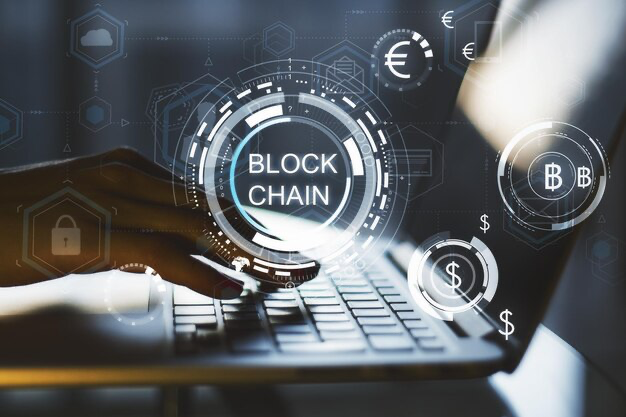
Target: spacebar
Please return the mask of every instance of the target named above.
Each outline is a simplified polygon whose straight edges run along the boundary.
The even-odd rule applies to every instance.
[[[342,341],[340,342],[306,343],[285,343],[280,346],[281,350],[288,353],[298,352],[309,353],[319,353],[342,352],[364,351],[366,347],[365,343],[359,340],[349,341]]]

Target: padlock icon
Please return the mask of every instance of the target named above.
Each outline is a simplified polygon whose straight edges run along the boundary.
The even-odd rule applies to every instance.
[[[72,216],[68,215],[61,215],[58,219],[54,228],[52,230],[51,241],[51,251],[53,255],[65,256],[68,255],[79,255],[81,251],[81,232]],[[60,224],[63,219],[67,219],[71,222],[73,227],[60,227]]]

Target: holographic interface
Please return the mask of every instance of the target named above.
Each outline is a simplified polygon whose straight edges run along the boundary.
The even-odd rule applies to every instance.
[[[206,210],[210,219],[207,224],[206,236],[213,251],[223,262],[263,280],[291,286],[318,273],[320,262],[326,274],[364,267],[375,258],[371,255],[380,251],[380,245],[394,235],[399,221],[391,215],[402,213],[408,191],[408,176],[399,170],[408,166],[397,162],[404,146],[400,134],[391,138],[383,122],[389,115],[382,103],[373,95],[368,98],[315,73],[311,61],[284,60],[249,68],[238,74],[244,81],[237,87],[228,88],[225,82],[218,87],[227,92],[208,109],[194,132],[185,165],[189,201]],[[199,199],[198,188],[206,192],[206,202]],[[271,73],[264,70],[269,67],[279,69]]]

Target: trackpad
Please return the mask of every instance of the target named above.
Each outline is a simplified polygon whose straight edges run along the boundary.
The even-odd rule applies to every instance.
[[[0,361],[8,365],[69,363],[78,364],[137,362],[149,362],[166,354],[169,346],[168,338],[171,315],[171,286],[155,275],[126,273],[118,271],[84,275],[71,275],[63,278],[26,286],[0,289]]]

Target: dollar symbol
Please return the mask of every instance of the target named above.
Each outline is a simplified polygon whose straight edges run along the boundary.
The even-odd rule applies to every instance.
[[[483,214],[480,218],[483,224],[484,225],[479,228],[483,231],[484,234],[490,227],[490,225],[487,220],[488,219],[488,215],[487,214]]]
[[[455,273],[456,269],[460,266],[455,261],[449,262],[446,267],[446,271],[450,276],[452,280],[451,283],[447,283],[446,285],[450,288],[454,290],[458,289],[459,288],[461,284],[461,280],[460,276]]]
[[[561,171],[561,167],[555,163],[550,163],[545,165],[544,169],[545,171],[545,189],[551,191],[558,190],[561,186],[563,181],[560,175]]]
[[[508,337],[513,334],[513,333],[515,329],[514,325],[509,321],[509,317],[513,314],[507,309],[500,313],[500,321],[501,319],[505,326],[505,331],[499,330],[499,332],[503,335],[504,335],[506,340],[508,341]]]

